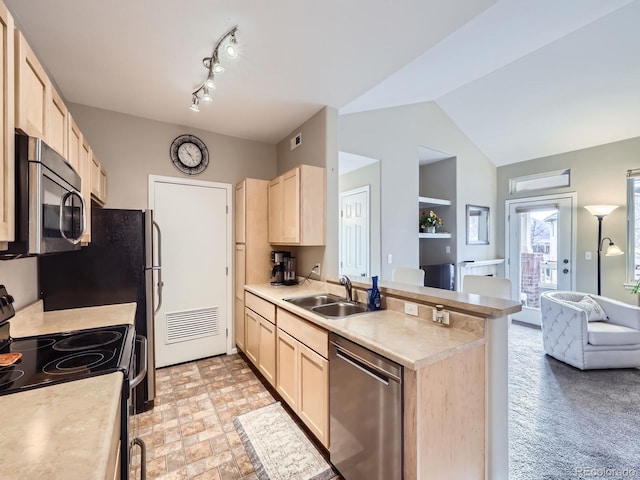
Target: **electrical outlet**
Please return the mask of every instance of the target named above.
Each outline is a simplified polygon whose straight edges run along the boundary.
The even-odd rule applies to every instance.
[[[417,316],[418,316],[418,305],[414,303],[405,302],[404,305],[404,313],[408,315]]]
[[[451,252],[451,248],[448,244],[445,248],[445,252],[446,254],[450,254]]]
[[[320,269],[321,267],[319,263],[316,263],[311,271],[317,275],[320,275]]]
[[[591,260],[592,258],[592,252],[590,251],[585,251],[585,260]]]
[[[443,309],[439,304],[435,309],[432,310],[432,320],[436,323],[447,326],[450,324],[449,319],[449,312]]]

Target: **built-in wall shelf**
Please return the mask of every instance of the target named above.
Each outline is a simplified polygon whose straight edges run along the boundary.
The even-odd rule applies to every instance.
[[[450,200],[435,198],[419,196],[418,201],[420,208],[436,206],[448,206],[452,204]]]
[[[451,238],[451,233],[429,233],[419,232],[419,237],[420,239],[425,238],[429,239],[446,238]]]

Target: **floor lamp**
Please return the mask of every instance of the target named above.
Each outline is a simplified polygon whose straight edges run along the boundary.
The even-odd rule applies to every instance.
[[[616,256],[624,254],[622,250],[614,244],[610,237],[606,237],[602,238],[602,219],[618,207],[618,205],[590,205],[585,207],[588,211],[598,219],[598,227],[597,272],[597,295],[601,295],[601,256],[604,240],[609,240],[609,244],[605,256]]]

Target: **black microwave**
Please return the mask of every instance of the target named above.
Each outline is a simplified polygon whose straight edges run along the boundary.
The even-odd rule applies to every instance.
[[[16,134],[15,141],[16,200],[15,211],[15,241],[9,243],[9,249],[1,254],[4,258],[48,254],[81,249],[80,240],[86,229],[86,205],[81,193],[81,180],[79,175],[64,158],[39,138]]]

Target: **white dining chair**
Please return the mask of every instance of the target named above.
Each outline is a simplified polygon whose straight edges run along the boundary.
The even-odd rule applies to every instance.
[[[424,286],[424,281],[425,271],[419,268],[396,267],[392,271],[392,281],[394,282],[415,285]]]

